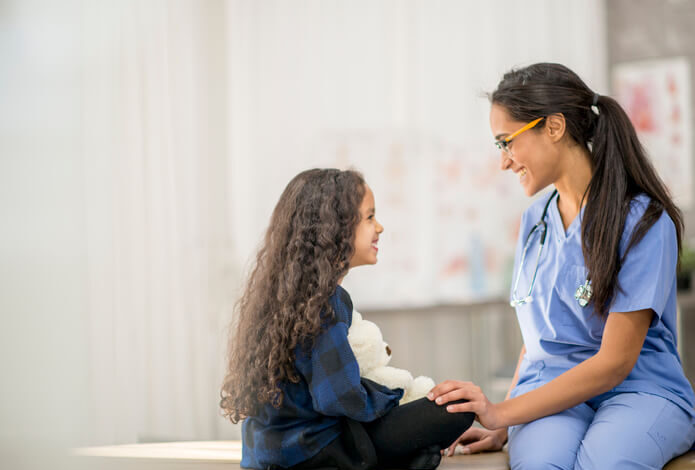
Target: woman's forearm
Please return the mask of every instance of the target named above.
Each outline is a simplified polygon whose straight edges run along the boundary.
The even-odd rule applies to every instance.
[[[440,405],[458,400],[468,400],[461,403],[447,405],[447,411],[454,413],[461,412],[476,412],[478,422],[489,430],[505,429],[510,426],[525,423],[569,409],[615,387],[627,377],[637,361],[653,315],[651,309],[629,312],[614,312],[609,315],[603,333],[601,347],[597,353],[551,381],[523,395],[494,404],[487,398],[480,387],[470,382],[449,380],[435,386],[428,395],[429,400],[434,400]],[[518,371],[514,380],[518,380]]]
[[[606,322],[601,347],[595,355],[577,365],[546,384],[521,396],[494,405],[499,414],[495,424],[497,428],[524,423],[566,410],[608,391],[622,382],[631,371],[639,356],[653,313],[650,309],[625,313],[611,313]]]
[[[501,418],[500,427],[507,427],[513,425],[525,423],[569,409],[611,389],[622,381],[621,374],[617,373],[615,365],[597,354],[564,373],[541,387],[522,395],[497,404]]]

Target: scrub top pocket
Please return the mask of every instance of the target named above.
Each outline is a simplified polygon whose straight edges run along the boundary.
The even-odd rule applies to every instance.
[[[585,283],[587,271],[584,265],[566,264],[560,269],[547,313],[547,326],[540,334],[540,344],[546,352],[556,355],[565,355],[596,350],[600,345],[604,324],[601,318],[593,312],[593,308],[591,303],[585,307],[580,306],[574,296],[577,288]]]
[[[555,294],[559,301],[556,306],[561,308],[551,308],[549,315],[552,324],[568,326],[581,326],[586,320],[592,310],[591,302],[585,307],[581,307],[574,296],[578,287],[584,284],[588,273],[584,265],[567,264],[562,269],[557,279]]]

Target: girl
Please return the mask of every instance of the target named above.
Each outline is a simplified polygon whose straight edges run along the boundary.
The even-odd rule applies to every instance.
[[[632,468],[659,469],[670,459],[688,450],[695,439],[694,398],[692,388],[684,375],[676,347],[676,269],[683,228],[682,216],[643,150],[628,117],[615,100],[592,92],[576,74],[559,64],[540,63],[507,73],[491,96],[490,124],[501,156],[501,169],[514,171],[528,197],[553,184],[554,191],[535,202],[523,214],[517,248],[511,302],[516,309],[524,343],[507,401],[491,404],[480,389],[471,383],[449,381],[436,386],[429,396],[438,403],[465,398],[469,403],[448,406],[451,412],[476,412],[485,430],[471,429],[457,441],[468,446],[468,452],[500,448],[508,438],[511,468],[614,469]]]
[[[299,174],[286,187],[273,213],[269,228],[239,305],[236,335],[230,343],[229,369],[222,389],[221,407],[234,424],[242,419],[242,468],[331,468],[367,470],[376,466],[433,469],[439,464],[441,448],[448,446],[473,422],[472,412],[461,421],[425,398],[397,407],[403,390],[392,390],[360,377],[358,365],[346,338],[352,317],[351,296],[339,285],[351,267],[377,263],[377,243],[383,228],[376,219],[373,193],[358,172],[315,168]]]

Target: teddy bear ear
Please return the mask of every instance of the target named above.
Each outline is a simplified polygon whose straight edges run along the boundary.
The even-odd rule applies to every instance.
[[[352,320],[353,322],[358,321],[362,321],[362,316],[357,310],[353,310],[352,316]]]

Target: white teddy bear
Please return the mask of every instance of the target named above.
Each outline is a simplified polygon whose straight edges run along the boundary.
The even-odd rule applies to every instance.
[[[415,378],[406,370],[387,366],[391,359],[391,352],[388,344],[384,342],[380,329],[375,323],[363,319],[359,312],[353,311],[352,323],[348,332],[348,340],[359,365],[361,376],[392,389],[399,388],[404,389],[404,394],[399,404],[403,404],[424,397],[436,385],[430,377],[420,376]]]

